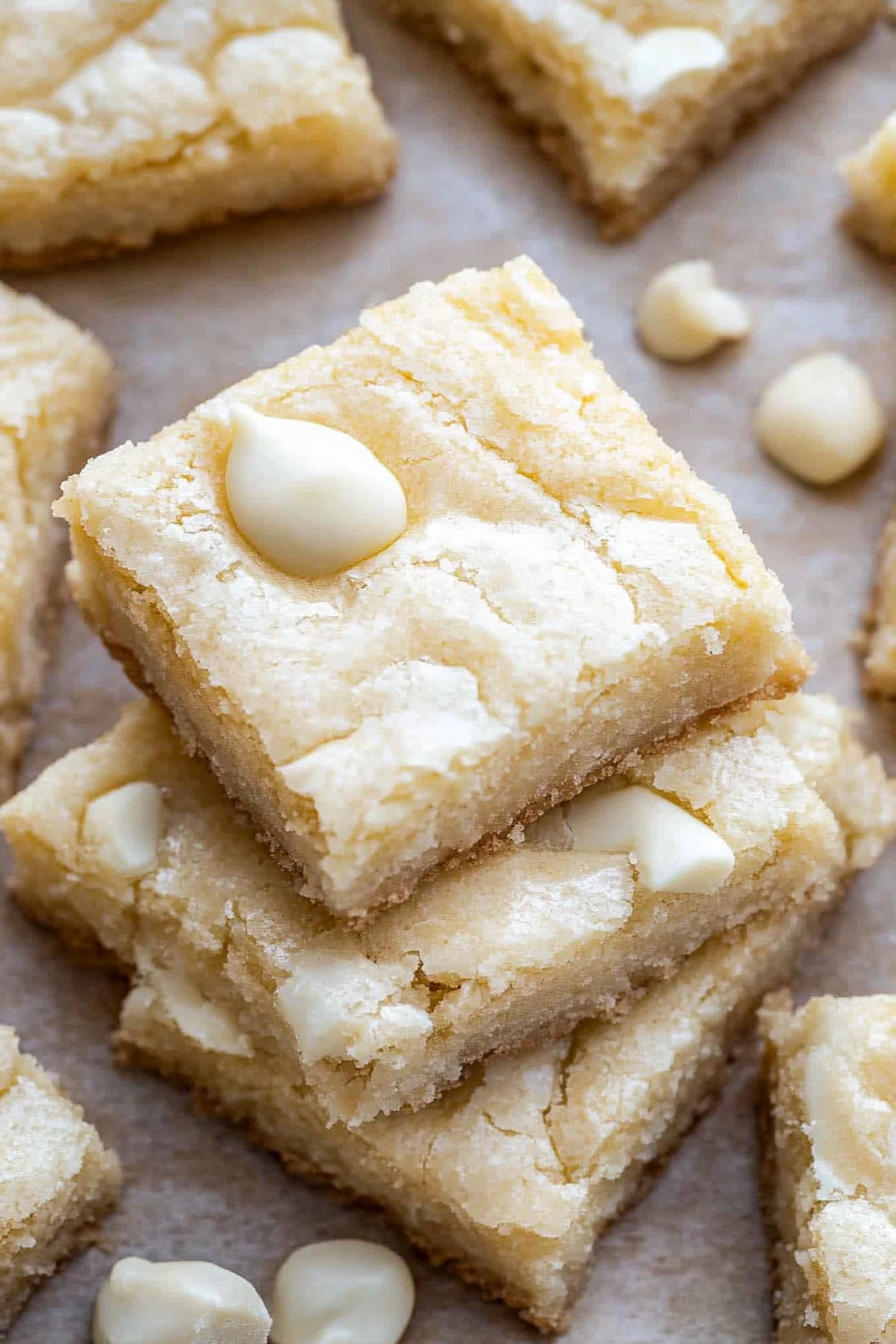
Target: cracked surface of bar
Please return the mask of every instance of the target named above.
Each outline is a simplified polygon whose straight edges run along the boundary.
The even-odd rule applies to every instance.
[[[124,445],[68,482],[59,509],[72,525],[75,595],[114,653],[166,703],[190,749],[198,745],[230,794],[246,808],[284,863],[302,871],[303,893],[348,921],[362,922],[380,905],[398,903],[437,865],[497,840],[621,765],[629,754],[680,734],[727,705],[798,688],[808,671],[782,590],[737,525],[728,501],[699,480],[593,358],[574,312],[532,262],[522,258],[490,272],[467,271],[364,314],[359,327],[325,350],[316,348],[230,389],[142,445]],[[271,415],[316,420],[355,435],[400,479],[411,518],[404,534],[382,554],[330,579],[293,579],[264,562],[235,529],[224,499],[224,476],[229,445],[228,406],[236,401]]]
[[[6,1330],[34,1288],[57,1268],[58,1264],[95,1240],[97,1222],[109,1212],[117,1200],[121,1176],[117,1156],[104,1148],[94,1127],[85,1121],[81,1108],[66,1098],[43,1069],[30,1056],[21,1054],[14,1031],[0,1026],[0,1335]]]

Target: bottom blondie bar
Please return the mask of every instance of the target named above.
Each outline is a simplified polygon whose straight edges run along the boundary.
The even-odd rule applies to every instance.
[[[786,992],[770,997],[759,1016],[765,1051],[765,1091],[762,1123],[765,1148],[764,1191],[770,1238],[779,1344],[876,1344],[896,1337],[896,996],[815,999],[796,1012]]]
[[[20,1053],[14,1031],[2,1026],[0,1030],[0,1338],[33,1289],[64,1260],[90,1243],[97,1223],[116,1204],[120,1183],[120,1168],[115,1154],[104,1148],[95,1129],[84,1120],[81,1109],[64,1097],[33,1059]]]
[[[640,1194],[646,1179],[709,1103],[720,1083],[733,1041],[765,991],[786,979],[794,958],[851,872],[872,862],[896,828],[896,801],[879,763],[855,748],[839,757],[835,776],[818,782],[843,831],[843,847],[814,900],[802,899],[705,944],[672,979],[652,989],[616,1022],[587,1021],[563,1038],[472,1067],[462,1085],[421,1111],[384,1116],[353,1129],[329,1119],[316,1095],[270,1032],[247,1032],[208,982],[201,986],[178,922],[192,916],[150,886],[142,887],[137,921],[132,886],[95,898],[87,878],[80,878],[47,850],[40,867],[55,896],[39,913],[68,938],[107,952],[134,977],[116,1040],[120,1057],[186,1080],[215,1110],[248,1127],[292,1169],[379,1203],[436,1262],[452,1262],[463,1277],[503,1300],[546,1332],[563,1329],[596,1240],[611,1221]],[[806,726],[792,749],[809,757],[817,746]],[[30,842],[24,834],[15,841],[19,859]]]

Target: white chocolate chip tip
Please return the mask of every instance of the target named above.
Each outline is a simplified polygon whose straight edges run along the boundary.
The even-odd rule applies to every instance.
[[[725,45],[715,33],[698,27],[668,26],[655,29],[639,37],[632,46],[628,60],[628,77],[631,103],[638,109],[646,107],[673,83],[684,76],[698,72],[716,70],[728,64],[729,54]]]
[[[301,1247],[283,1263],[275,1279],[272,1304],[273,1326],[270,1344],[375,1344],[399,1344],[413,1313],[415,1292],[412,1275],[404,1259],[385,1246],[360,1240],[335,1240]]]
[[[636,318],[638,334],[645,348],[659,358],[672,362],[690,362],[706,357],[724,343],[740,340],[748,335],[752,326],[750,315],[741,299],[717,286],[713,265],[704,259],[674,264],[658,273],[647,286],[638,304]]]
[[[93,1344],[224,1344],[266,1344],[272,1320],[255,1288],[241,1276],[208,1262],[172,1262],[155,1264],[135,1256],[118,1261],[103,1286],[96,1301],[93,1323]]]
[[[164,806],[160,790],[153,782],[139,781],[124,785],[92,800],[86,808],[82,824],[82,840],[94,850],[97,861],[104,867],[129,880],[137,880],[155,869],[158,861],[158,848],[164,826]]]
[[[401,484],[364,444],[344,432],[312,422],[267,416],[239,403],[229,407],[232,438],[226,469],[225,488],[232,517],[243,538],[269,563],[290,576],[314,580],[339,574],[388,548],[407,527],[407,502]]]
[[[645,787],[636,785],[605,793],[598,786],[586,791],[567,806],[566,822],[573,836],[574,849],[587,852],[626,852],[632,854],[642,883],[653,891],[683,894],[712,894],[723,885],[733,871],[735,860],[731,848],[715,831],[683,808]]]
[[[843,480],[864,465],[883,444],[887,430],[886,416],[868,377],[860,367],[837,352],[825,352],[800,360],[775,379],[763,393],[756,412],[755,429],[760,445],[769,457],[804,481],[817,485],[830,485]]]

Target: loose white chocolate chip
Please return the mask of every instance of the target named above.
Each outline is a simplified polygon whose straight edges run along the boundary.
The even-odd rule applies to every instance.
[[[288,574],[308,579],[336,575],[382,551],[397,539],[407,527],[407,504],[403,489],[392,473],[361,442],[340,431],[311,422],[269,417],[241,404],[229,408],[233,435],[226,472],[226,492],[233,519],[242,535],[266,561]]]
[[[707,825],[682,808],[649,789],[641,786],[631,786],[609,793],[593,787],[568,805],[566,820],[572,833],[575,850],[590,852],[629,852],[633,854],[641,881],[651,890],[672,893],[711,894],[723,885],[734,869],[734,855],[728,844]]]
[[[696,27],[670,26],[656,29],[638,38],[632,46],[628,61],[628,72],[631,101],[635,107],[643,107],[655,99],[669,84],[687,74],[722,68],[729,60],[727,48],[717,35],[708,30]]]
[[[255,1288],[244,1278],[215,1264],[203,1262],[174,1262],[155,1264],[132,1256],[118,1262],[103,1286],[96,1302],[93,1324],[93,1344],[266,1344],[272,1320]]]
[[[676,264],[662,271],[651,280],[639,301],[636,318],[639,337],[648,351],[658,357],[672,362],[690,362],[704,357],[726,342],[739,340],[750,334],[751,320],[746,307],[738,297],[718,287],[712,264],[706,261],[689,261]]]
[[[94,849],[97,860],[101,865],[130,880],[135,880],[146,875],[156,867],[158,859],[158,846],[163,832],[164,808],[161,792],[154,783],[142,781],[128,784],[95,798],[86,808],[82,826],[82,840]]]
[[[797,362],[770,384],[761,398],[756,415],[756,432],[761,446],[771,458],[808,483],[823,485],[836,483],[859,469],[881,446],[886,434],[886,418],[868,377],[861,368],[837,353],[822,353]]]
[[[414,1308],[414,1282],[405,1260],[385,1246],[358,1240],[339,1240],[312,1244],[295,1251],[278,1270],[273,1291],[271,1344],[396,1344],[405,1332]]]

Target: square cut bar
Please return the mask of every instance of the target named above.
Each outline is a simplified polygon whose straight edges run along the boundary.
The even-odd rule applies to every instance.
[[[13,788],[15,769],[27,739],[31,706],[39,690],[46,659],[46,643],[61,576],[65,531],[52,518],[51,507],[63,479],[97,451],[113,406],[113,373],[108,355],[94,338],[35,300],[0,285],[0,796],[6,797]]]
[[[67,483],[58,510],[72,525],[75,595],[114,653],[167,704],[188,747],[199,746],[229,793],[243,804],[284,862],[304,870],[304,894],[352,922],[405,898],[429,870],[538,816],[659,740],[673,738],[728,705],[796,689],[808,671],[782,590],[738,527],[728,501],[700,481],[593,358],[574,312],[532,262],[524,258],[490,272],[467,271],[364,314],[359,327],[326,349],[316,348],[231,388],[142,445],[125,444]],[[356,436],[397,476],[408,498],[409,526],[386,551],[330,579],[291,578],[264,561],[235,528],[225,501],[224,477],[231,440],[227,409],[237,402],[280,418],[313,420]]]
[[[842,847],[818,885],[818,900],[795,902],[704,944],[671,979],[653,987],[615,1022],[587,1021],[565,1037],[473,1067],[462,1085],[420,1111],[382,1117],[356,1128],[331,1123],[315,1091],[276,1036],[251,1036],[228,1001],[216,998],[226,981],[208,982],[203,957],[192,952],[199,934],[186,932],[199,910],[173,904],[166,890],[155,887],[100,891],[27,828],[14,837],[20,871],[32,871],[44,890],[20,889],[20,900],[80,949],[102,952],[134,979],[117,1038],[120,1056],[186,1080],[211,1107],[249,1128],[297,1174],[333,1184],[355,1197],[375,1200],[436,1262],[452,1262],[463,1277],[510,1304],[546,1332],[564,1328],[597,1238],[645,1188],[646,1182],[718,1091],[733,1042],[765,991],[787,980],[796,956],[857,866],[870,865],[896,829],[896,796],[878,761],[851,747],[819,767],[819,783],[841,827]],[[793,754],[824,761],[829,734],[811,718],[793,732]],[[742,822],[749,832],[751,807],[766,805],[761,790],[742,802]],[[57,801],[48,801],[47,826],[66,827]],[[218,924],[207,924],[208,947],[218,946]]]
[[[603,234],[610,239],[632,235],[698,174],[706,162],[722,154],[739,131],[769,105],[788,93],[809,67],[858,41],[881,11],[879,0],[777,0],[765,5],[736,0],[701,0],[697,5],[675,0],[380,0],[386,10],[410,26],[447,43],[462,62],[492,85],[570,180],[577,195],[596,209]]]
[[[0,266],[31,269],[149,244],[154,237],[273,208],[297,209],[329,202],[359,201],[377,195],[391,178],[395,161],[395,140],[372,93],[366,64],[352,53],[334,0],[95,0],[89,5],[35,5],[32,0],[5,0],[0,38]]]
[[[880,1344],[895,1337],[896,1323],[896,996],[815,999],[795,1011],[788,993],[770,995],[759,1018],[764,1043],[763,1176],[775,1294],[778,1344]]]
[[[843,160],[841,170],[852,197],[852,202],[843,219],[847,229],[886,258],[896,257],[896,113],[893,113],[857,153]]]
[[[82,1109],[67,1099],[32,1058],[19,1052],[16,1036],[10,1028],[0,1026],[0,1338],[35,1287],[66,1259],[94,1241],[97,1224],[117,1202],[121,1179],[120,1168],[115,1154],[104,1148],[95,1129],[84,1120]]]
[[[78,936],[80,913],[124,963],[130,960],[135,937],[159,966],[166,965],[173,994],[183,965],[203,991],[225,1005],[246,1036],[274,1045],[294,1078],[305,1078],[330,1118],[354,1125],[407,1105],[416,1109],[459,1081],[465,1065],[568,1030],[585,1017],[614,1015],[634,992],[670,974],[705,941],[766,911],[797,902],[828,902],[846,863],[862,863],[878,848],[896,802],[876,758],[867,758],[848,732],[842,711],[827,697],[795,696],[782,702],[764,702],[631,767],[625,781],[656,789],[708,822],[734,851],[735,868],[723,888],[698,896],[650,891],[628,854],[577,852],[562,807],[535,824],[520,845],[435,876],[408,901],[357,932],[341,927],[321,909],[295,897],[285,872],[264,852],[203,765],[186,757],[162,710],[145,701],[129,708],[111,734],[59,761],[0,812],[0,822],[16,854],[18,899],[30,915]],[[90,804],[132,783],[156,785],[165,800],[164,824],[154,866],[138,881],[116,869],[84,820]],[[868,812],[848,824],[870,835],[868,854],[852,853],[839,779],[867,778]]]

